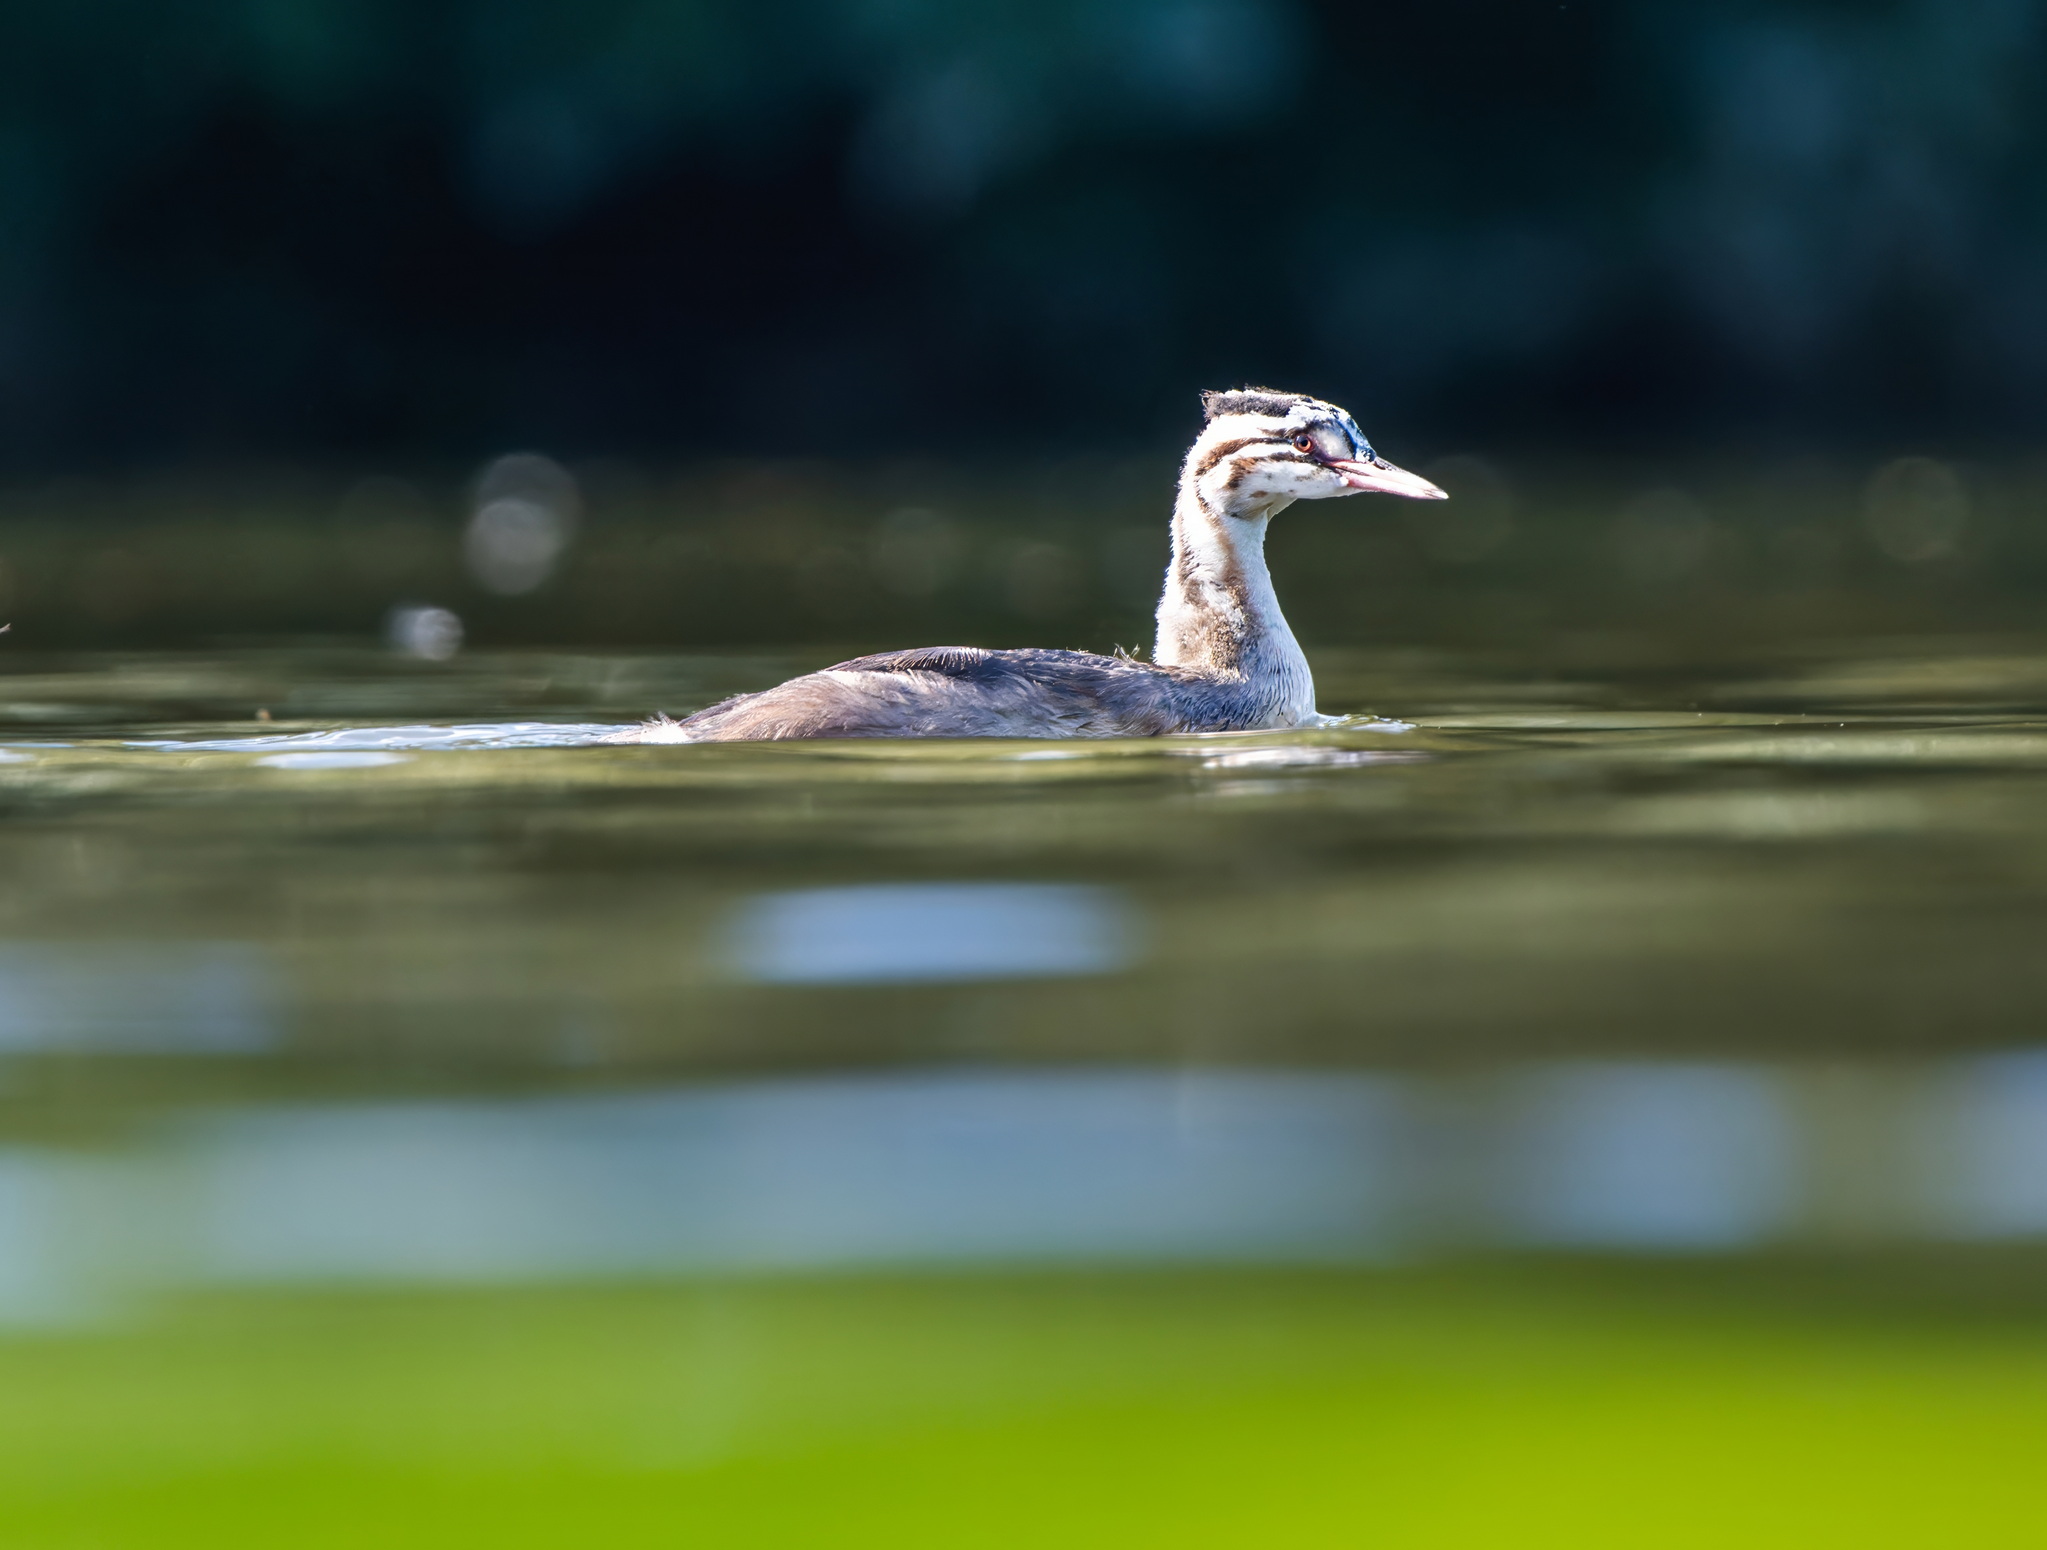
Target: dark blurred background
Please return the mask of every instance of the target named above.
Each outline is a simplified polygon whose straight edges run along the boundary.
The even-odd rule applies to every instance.
[[[1130,637],[1148,609],[1171,457],[1192,430],[1196,389],[1261,380],[1337,398],[1402,462],[1462,456],[1464,524],[1417,537],[1390,521],[1316,566],[1410,595],[1439,570],[1600,575],[1662,610],[1670,585],[1826,587],[1858,573],[2031,578],[2029,445],[2047,394],[2047,28],[2036,0],[1711,4],[1620,0],[1450,0],[1425,6],[1217,0],[939,4],[924,0],[13,0],[0,17],[0,603],[56,639],[170,638],[220,628],[357,630],[409,596],[458,605],[483,635],[531,633],[540,615],[492,600],[543,594],[555,636],[653,640],[884,633],[919,625]],[[558,460],[529,546],[560,554],[522,588],[455,546],[490,458],[528,448]],[[1597,533],[1574,549],[1544,540],[1570,513]],[[1086,538],[1042,530],[1042,513],[1072,517]],[[162,538],[180,520],[215,537]]]

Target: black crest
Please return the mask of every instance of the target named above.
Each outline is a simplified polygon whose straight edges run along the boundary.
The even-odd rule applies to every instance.
[[[1308,396],[1259,387],[1246,387],[1234,390],[1208,390],[1201,394],[1205,421],[1211,421],[1219,416],[1237,414],[1256,414],[1284,418],[1299,404],[1313,401]]]

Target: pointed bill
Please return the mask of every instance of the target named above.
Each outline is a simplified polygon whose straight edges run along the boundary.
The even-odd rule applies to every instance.
[[[1342,475],[1348,485],[1357,490],[1382,492],[1416,499],[1443,500],[1448,498],[1447,493],[1425,478],[1375,458],[1367,461],[1333,460],[1326,465]]]

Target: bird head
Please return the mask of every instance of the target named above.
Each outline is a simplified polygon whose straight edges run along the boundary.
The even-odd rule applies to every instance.
[[[1293,500],[1335,498],[1373,490],[1418,499],[1447,500],[1446,493],[1426,479],[1392,465],[1378,455],[1347,412],[1336,405],[1307,396],[1259,388],[1204,392],[1202,399],[1207,423],[1188,458],[1188,474],[1226,510],[1274,509]]]

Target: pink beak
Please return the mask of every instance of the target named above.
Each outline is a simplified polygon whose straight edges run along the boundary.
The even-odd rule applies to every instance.
[[[1332,460],[1325,465],[1341,474],[1348,485],[1357,490],[1382,492],[1417,499],[1448,500],[1447,492],[1422,477],[1375,458],[1368,461]]]

